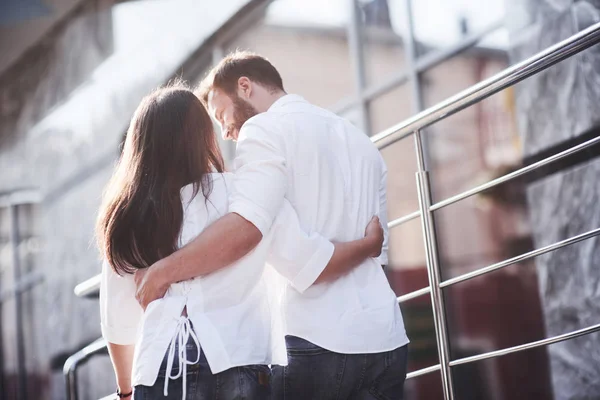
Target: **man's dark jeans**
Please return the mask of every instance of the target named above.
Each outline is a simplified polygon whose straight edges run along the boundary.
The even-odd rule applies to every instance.
[[[258,365],[235,367],[214,375],[211,372],[207,360],[202,352],[199,364],[187,365],[186,388],[186,400],[263,400],[270,399],[270,368],[265,365]],[[166,355],[159,370],[158,378],[153,386],[136,386],[134,392],[134,400],[153,400],[166,399],[181,400],[183,393],[182,378],[175,380],[170,380],[168,386],[168,396],[164,398],[163,391],[166,375],[166,368],[167,360]],[[188,360],[196,360],[198,350],[196,345],[188,343],[186,348]],[[179,366],[176,350],[175,361],[173,367],[172,376],[177,374]]]
[[[406,377],[408,348],[405,346],[388,352],[369,354],[342,354],[329,351],[298,337],[288,336],[286,340],[288,355],[288,366],[284,367],[278,366],[273,367],[271,380],[274,400],[329,400],[340,399],[365,400],[369,399],[386,400],[402,400],[404,383]]]

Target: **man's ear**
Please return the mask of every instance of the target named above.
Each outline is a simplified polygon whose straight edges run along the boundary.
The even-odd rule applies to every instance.
[[[252,81],[248,78],[244,76],[243,76],[238,79],[238,95],[243,98],[248,99],[249,99],[252,93],[253,86]]]

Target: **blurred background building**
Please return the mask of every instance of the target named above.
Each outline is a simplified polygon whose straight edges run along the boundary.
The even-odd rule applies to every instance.
[[[269,58],[282,74],[286,90],[348,118],[371,136],[489,77],[600,20],[599,0],[274,0],[138,0],[3,0],[0,10],[0,336],[0,399],[66,399],[62,368],[66,358],[100,336],[98,303],[75,295],[73,287],[100,272],[100,260],[94,244],[93,228],[102,190],[111,173],[132,113],[143,96],[178,75],[194,84],[223,56],[234,49],[252,50]],[[431,175],[433,201],[439,201],[596,136],[600,125],[600,49],[596,46],[425,130],[426,163]],[[600,322],[600,252],[596,237],[444,289],[451,360],[543,339]],[[600,226],[597,146],[439,211],[435,215],[442,279],[448,279],[596,228]],[[572,340],[453,368],[456,399],[600,399],[600,343],[597,333]],[[391,229],[389,281],[399,296],[429,286],[420,218]],[[415,179],[417,167],[413,141],[409,137],[382,150],[389,170],[388,203],[390,220],[419,211]],[[430,296],[426,293],[401,304],[410,340],[409,372],[439,364]],[[78,371],[80,399],[96,399],[113,392],[114,378],[108,357],[96,357]],[[408,399],[443,399],[439,371],[407,380],[406,393]],[[233,160],[234,144],[221,143],[226,159]]]

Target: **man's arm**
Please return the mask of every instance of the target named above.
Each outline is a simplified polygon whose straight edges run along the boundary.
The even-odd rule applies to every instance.
[[[247,122],[241,130],[236,151],[234,185],[230,198],[229,213],[209,226],[195,239],[171,255],[157,262],[145,271],[139,272],[136,278],[137,288],[136,299],[145,308],[152,301],[164,296],[170,284],[208,274],[230,265],[250,252],[270,229],[272,223],[279,211],[286,192],[287,176],[284,154],[278,137],[268,132],[251,120]]]
[[[186,280],[205,275],[232,264],[243,257],[256,247],[262,238],[262,234],[252,223],[235,213],[228,213],[205,229],[198,237],[171,255],[155,263],[149,268],[137,271],[135,276],[137,287],[136,297],[141,306],[145,309],[149,303],[164,296],[169,286],[173,283]]]

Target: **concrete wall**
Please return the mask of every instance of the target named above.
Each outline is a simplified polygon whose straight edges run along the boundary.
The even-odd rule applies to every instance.
[[[519,129],[523,137],[525,154],[534,160],[550,155],[587,137],[597,136],[600,123],[600,87],[599,83],[600,49],[596,46],[516,86]],[[600,193],[598,174],[600,167],[596,149],[592,154],[584,152],[575,157],[575,163],[559,167],[557,171],[533,182],[526,189],[535,246],[540,247],[600,227],[600,211],[597,206]],[[535,258],[547,336],[557,335],[600,323],[600,254],[597,237],[572,246]],[[575,33],[600,20],[600,2],[579,0],[549,1],[543,0],[509,1],[507,20],[510,24],[511,36],[511,61],[519,61]],[[599,398],[600,394],[600,355],[599,336],[595,334],[557,344],[549,347],[554,398],[558,400]]]

